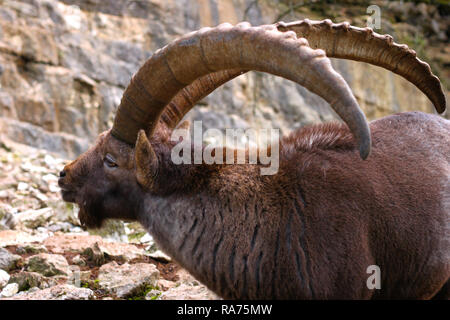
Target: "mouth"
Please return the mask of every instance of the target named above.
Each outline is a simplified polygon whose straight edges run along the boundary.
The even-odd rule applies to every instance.
[[[69,202],[75,202],[75,200],[76,192],[66,187],[66,186],[61,178],[58,180],[58,184],[61,189],[61,195],[64,201]]]

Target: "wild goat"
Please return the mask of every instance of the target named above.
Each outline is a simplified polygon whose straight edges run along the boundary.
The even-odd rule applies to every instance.
[[[236,25],[224,24],[185,35],[156,52],[133,77],[122,98],[112,129],[101,134],[94,146],[64,168],[59,179],[63,200],[78,203],[80,220],[86,227],[99,227],[106,218],[140,221],[163,250],[212,290],[224,298],[251,299],[289,299],[448,298],[450,270],[450,122],[438,116],[415,112],[398,114],[374,121],[369,126],[348,85],[333,69],[327,56],[362,61],[386,68],[408,79],[426,94],[440,113],[445,112],[446,102],[438,78],[432,74],[428,64],[417,59],[413,50],[393,42],[392,37],[342,23],[303,20],[298,22],[252,27],[247,22]],[[171,160],[171,132],[197,101],[225,82],[249,70],[268,72],[294,81],[325,99],[347,124],[326,124],[303,128],[281,139],[279,146],[279,172],[274,175],[259,175],[261,165],[191,164],[175,165]],[[381,289],[369,289],[367,267],[377,265],[381,272]]]

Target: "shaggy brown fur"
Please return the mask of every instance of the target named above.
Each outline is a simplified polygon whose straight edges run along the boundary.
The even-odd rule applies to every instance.
[[[373,144],[372,153],[366,161],[360,159],[351,135],[344,124],[327,124],[301,129],[280,141],[280,166],[278,174],[271,176],[260,176],[259,165],[174,165],[169,158],[173,143],[168,140],[170,132],[160,127],[150,140],[157,159],[150,162],[141,141],[136,147],[142,153],[135,158],[135,149],[115,139],[107,132],[101,135],[95,146],[66,167],[60,180],[64,200],[78,203],[81,209],[80,220],[89,227],[99,227],[104,219],[115,218],[140,221],[154,237],[160,247],[212,290],[225,298],[252,299],[336,299],[403,298],[426,299],[434,297],[449,298],[450,258],[450,122],[437,116],[415,112],[390,116],[371,123]],[[368,265],[378,265],[381,270],[381,290],[369,290],[366,285]],[[152,183],[145,188],[137,181],[135,168],[143,163],[151,163]],[[117,163],[111,168],[104,158],[109,153]]]

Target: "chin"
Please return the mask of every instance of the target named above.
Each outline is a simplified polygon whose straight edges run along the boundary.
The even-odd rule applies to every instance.
[[[96,229],[97,229],[101,228],[104,222],[104,219],[95,215],[90,214],[95,212],[88,210],[84,207],[80,206],[78,217],[80,221],[83,228]],[[97,214],[100,212],[96,212]]]
[[[75,203],[75,199],[76,193],[72,191],[66,190],[61,190],[61,195],[63,200],[67,202]]]

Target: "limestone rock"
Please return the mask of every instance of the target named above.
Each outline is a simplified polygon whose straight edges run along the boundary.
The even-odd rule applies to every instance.
[[[16,227],[17,221],[16,217],[14,216],[14,212],[15,210],[10,205],[6,205],[2,203],[0,203],[0,230],[13,229]],[[7,197],[9,196],[5,194],[6,198]],[[5,193],[5,190],[1,190],[4,191]]]
[[[98,243],[96,242],[94,245],[86,249],[85,249],[83,253],[89,257],[87,258],[95,264],[95,265],[100,266],[105,263],[105,258],[104,254],[100,248],[99,247]]]
[[[105,256],[119,260],[128,261],[137,258],[144,257],[146,253],[144,250],[139,248],[132,244],[108,241],[103,240],[100,236],[88,235],[79,235],[71,233],[73,234],[58,234],[48,238],[44,241],[44,245],[48,248],[51,248],[54,253],[60,254],[66,251],[82,253],[87,249],[93,247],[96,243]]]
[[[193,286],[183,283],[178,286],[172,288],[162,293],[159,298],[161,300],[210,300],[214,299],[215,300],[220,299],[218,296],[204,286],[196,285],[198,286]]]
[[[7,284],[0,293],[0,298],[8,298],[13,296],[19,292],[19,287],[17,283],[9,283],[11,284]]]
[[[95,297],[94,293],[91,289],[85,288],[80,288],[72,285],[66,284],[60,284],[52,287],[41,290],[29,290],[28,292],[24,292],[13,297],[13,299],[18,300],[87,300]]]
[[[115,261],[102,266],[99,270],[99,287],[113,293],[121,298],[125,298],[137,293],[146,286],[154,286],[156,280],[159,276],[159,272],[154,264],[137,263],[132,265],[126,263],[119,266]]]
[[[44,235],[36,235],[38,234],[32,235],[32,234],[21,231],[11,230],[3,230],[5,231],[0,231],[0,247],[4,247],[7,246],[27,243],[44,241],[43,240],[47,237]]]
[[[17,255],[11,253],[7,250],[3,248],[0,248],[0,269],[7,271],[14,269],[19,261],[21,260],[21,256]]]
[[[162,261],[165,262],[170,262],[172,261],[171,257],[170,257],[162,251],[161,250],[157,250],[153,252],[148,254],[148,256],[156,260]]]
[[[53,215],[53,210],[50,208],[42,208],[44,209],[34,210],[28,210],[20,213],[16,215],[16,216],[20,223],[31,229],[33,229],[46,225]]]
[[[53,253],[60,254],[66,251],[72,252],[81,253],[86,249],[92,246],[98,242],[102,242],[102,238],[98,236],[83,235],[73,234],[58,234],[53,236],[46,239],[43,243],[47,248],[52,248]]]
[[[9,280],[9,283],[17,283],[19,287],[19,291],[23,291],[35,287],[43,288],[48,282],[46,278],[39,273],[35,272],[31,272],[23,271],[12,275]]]
[[[100,132],[110,127],[112,118],[130,78],[153,52],[181,35],[206,26],[214,26],[223,22],[236,23],[244,19],[255,25],[273,23],[284,9],[283,1],[277,4],[267,1],[222,1],[214,4],[202,1],[194,1],[187,6],[184,1],[104,1],[54,0],[38,1],[3,1],[0,10],[0,83],[3,87],[0,96],[0,123],[0,132],[16,141],[43,148],[71,158],[84,151]],[[288,132],[294,127],[338,118],[325,101],[292,82],[257,72],[252,72],[236,78],[200,101],[204,111],[197,107],[186,116],[191,119],[203,120],[207,128],[248,127],[260,128],[272,126]],[[430,104],[421,92],[412,85],[386,71],[359,63],[332,63],[350,84],[358,101],[370,119],[399,111],[412,110],[431,111]],[[383,31],[391,33],[400,42],[406,42],[420,53],[423,46],[427,46],[427,61],[435,58],[436,52],[444,52],[448,38],[448,15],[442,16],[436,5],[431,4],[392,1],[384,4]],[[348,20],[361,28],[366,20],[365,11],[359,15],[350,15],[339,9],[339,21]],[[291,17],[319,19],[329,17],[327,12],[319,14],[304,5],[300,14]],[[444,56],[440,76],[448,79],[448,56]],[[410,26],[411,32],[399,38],[398,28],[404,25]],[[429,46],[437,49],[428,51]]]
[[[23,244],[25,245],[21,245],[17,246],[16,251],[19,254],[30,254],[30,253],[34,254],[41,253],[47,253],[48,251],[46,247],[42,245],[38,244]]]
[[[0,290],[1,290],[7,285],[9,280],[10,280],[10,275],[5,271],[1,269],[0,270]]]
[[[68,275],[70,274],[69,266],[66,259],[62,255],[42,253],[29,257],[26,262],[28,272],[29,271],[36,272],[41,274],[45,276]]]

